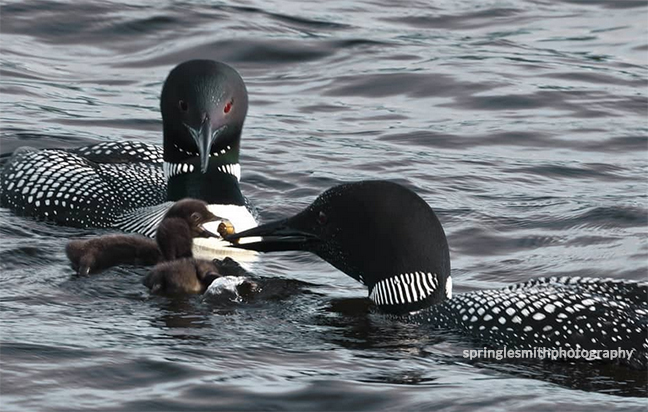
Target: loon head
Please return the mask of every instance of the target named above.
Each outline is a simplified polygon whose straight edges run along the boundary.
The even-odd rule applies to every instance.
[[[238,163],[241,132],[248,108],[248,97],[245,85],[240,75],[231,67],[223,63],[209,60],[192,60],[180,64],[171,71],[164,84],[161,97],[161,109],[164,133],[164,161],[171,163],[185,163],[188,169],[205,174],[213,163],[219,165]]]
[[[206,227],[207,223],[225,219],[216,216],[208,210],[206,202],[194,199],[184,199],[177,202],[168,210],[158,228],[156,234],[156,239],[160,250],[164,259],[168,261],[183,258],[187,258],[192,257],[192,247],[194,238],[215,236]]]
[[[405,313],[421,309],[442,301],[450,295],[451,288],[449,248],[442,226],[430,206],[414,192],[401,185],[385,181],[364,181],[336,186],[324,192],[307,208],[293,217],[269,223],[226,237],[229,241],[255,236],[263,237],[259,242],[233,244],[235,247],[265,252],[294,250],[311,251],[350,276],[363,283],[369,288],[369,297],[383,310],[390,313]]]

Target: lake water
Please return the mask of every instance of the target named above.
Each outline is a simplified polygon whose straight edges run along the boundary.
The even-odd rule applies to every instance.
[[[158,102],[163,80],[174,65],[189,58],[215,58],[233,65],[246,80],[251,106],[242,141],[242,188],[267,220],[294,213],[334,184],[361,179],[389,179],[411,186],[436,210],[448,235],[456,292],[499,287],[537,277],[565,275],[645,280],[648,272],[648,58],[647,5],[644,0],[334,1],[308,2],[281,0],[226,2],[100,2],[4,1],[0,9],[0,92],[1,150],[4,160],[20,145],[42,148],[74,147],[97,142],[131,140],[161,143],[161,125]],[[6,410],[345,410],[462,411],[480,407],[489,410],[646,410],[647,374],[587,364],[564,362],[467,362],[461,352],[472,345],[463,338],[367,311],[359,299],[367,295],[364,287],[314,256],[291,253],[263,256],[254,269],[257,276],[291,279],[312,283],[306,291],[278,301],[215,307],[197,297],[180,300],[151,296],[140,282],[147,269],[118,268],[89,278],[74,277],[63,252],[68,237],[105,232],[65,228],[13,215],[0,208],[1,409]]]

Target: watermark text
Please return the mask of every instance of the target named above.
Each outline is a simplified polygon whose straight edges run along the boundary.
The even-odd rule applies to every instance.
[[[624,359],[629,360],[633,355],[636,349],[625,350],[620,348],[614,349],[595,349],[589,350],[578,348],[573,349],[536,347],[531,349],[509,349],[506,347],[499,349],[484,348],[480,349],[463,350],[463,358],[470,359],[494,359],[498,360],[507,359],[548,359],[552,360],[563,359],[582,359],[590,361],[597,360],[605,360]]]

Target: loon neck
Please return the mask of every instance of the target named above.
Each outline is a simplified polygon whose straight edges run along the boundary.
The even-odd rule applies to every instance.
[[[202,200],[210,204],[222,204],[245,205],[245,200],[239,188],[238,174],[240,169],[239,164],[230,164],[217,167],[210,166],[206,174],[201,173],[196,166],[191,172],[183,172],[171,175],[168,179],[167,190],[167,199],[170,201],[176,201],[186,198],[194,198]],[[183,170],[188,169],[187,164],[175,164],[165,163],[165,171],[178,169]]]
[[[165,133],[164,146],[164,173],[167,180],[167,201],[177,201],[187,197],[199,199],[211,204],[222,204],[245,205],[245,200],[239,188],[240,167],[238,163],[240,146],[240,133],[228,135],[226,140],[214,144],[211,149],[207,171],[205,173],[201,173],[201,160],[198,153],[182,148],[181,139],[170,139],[171,134]]]
[[[159,248],[165,261],[170,261],[183,258],[192,258],[192,236],[190,227],[183,219],[177,218],[167,218],[159,225],[156,235],[156,240]]]
[[[401,314],[412,312],[441,303],[452,298],[452,276],[441,273],[418,271],[411,271],[382,279],[369,287],[369,298],[386,313]]]

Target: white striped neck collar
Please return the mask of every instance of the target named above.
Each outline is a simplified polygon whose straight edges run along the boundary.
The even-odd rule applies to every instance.
[[[196,165],[189,163],[173,163],[164,161],[163,166],[163,170],[165,178],[168,181],[172,177],[177,175],[193,173],[196,169]],[[210,170],[217,170],[218,172],[228,174],[234,176],[239,182],[241,173],[240,164],[236,163],[234,164],[224,164],[216,166],[217,165],[210,166]]]
[[[378,306],[390,312],[405,312],[414,311],[433,304],[438,303],[446,299],[451,299],[452,295],[452,280],[449,275],[445,281],[435,273],[414,271],[416,272],[404,273],[386,278],[376,283],[369,291],[369,298]]]

